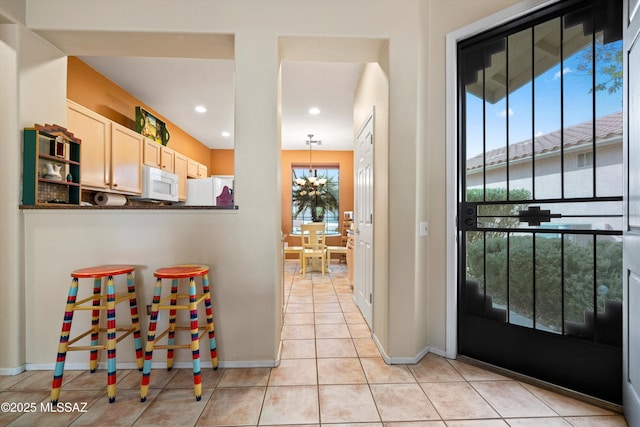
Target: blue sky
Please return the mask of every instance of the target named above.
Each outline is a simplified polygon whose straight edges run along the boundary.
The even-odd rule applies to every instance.
[[[561,113],[560,109],[561,73],[564,80],[564,123],[565,127],[592,119],[592,76],[585,71],[580,71],[577,66],[583,61],[581,51],[562,62],[562,74],[559,63],[536,78],[534,99],[535,109],[535,135],[541,135],[561,129]],[[494,104],[486,103],[486,149],[489,150],[505,146],[507,142],[506,118],[509,118],[509,144],[517,143],[531,138],[532,128],[532,84],[530,82],[509,95],[509,107],[507,111],[507,102],[504,98]],[[467,159],[482,153],[482,99],[467,93]],[[610,94],[604,90],[596,92],[596,117],[613,113],[622,109],[622,90]],[[600,81],[608,77],[597,75],[596,79]]]

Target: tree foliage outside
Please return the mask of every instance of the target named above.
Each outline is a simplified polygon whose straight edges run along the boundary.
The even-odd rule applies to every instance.
[[[596,75],[599,76],[594,88],[596,92],[601,91],[607,91],[610,95],[623,88],[623,55],[622,42],[618,41],[611,43],[603,44],[602,40],[598,40],[594,49],[584,49],[577,68],[580,72],[586,72],[589,76],[593,75],[593,68],[594,50],[595,52]]]
[[[533,294],[535,286],[535,306],[536,323],[557,331],[562,331],[562,251],[563,239],[549,235],[535,236],[535,260],[533,255],[534,239],[532,235],[512,234],[508,240],[508,250],[506,236],[486,238],[486,242],[480,239],[468,245],[467,250],[468,277],[473,277],[481,283],[486,283],[486,293],[492,297],[494,304],[505,306],[509,303],[510,310],[532,320],[534,315]],[[584,244],[582,240],[575,242],[568,238],[564,238],[564,299],[565,321],[583,323],[585,312],[593,312],[594,294],[598,295],[597,301],[599,314],[603,312],[605,299],[622,300],[622,244],[618,241],[598,238],[595,245],[596,267],[594,272],[594,243]],[[487,276],[485,282],[485,255]],[[594,273],[596,278],[594,287]]]

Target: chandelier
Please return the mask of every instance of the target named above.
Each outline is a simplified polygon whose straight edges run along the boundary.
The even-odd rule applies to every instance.
[[[294,219],[304,212],[310,213],[313,222],[322,222],[324,218],[325,212],[335,212],[338,208],[338,204],[337,189],[328,175],[318,177],[317,170],[313,168],[312,149],[312,144],[321,144],[321,141],[313,141],[313,134],[309,134],[307,143],[309,144],[309,165],[308,176],[304,176],[295,178],[292,190],[294,213]]]
[[[295,182],[299,186],[303,188],[304,193],[303,195],[307,194],[310,196],[314,196],[319,189],[324,186],[327,182],[327,178],[317,178],[317,170],[314,170],[312,164],[312,143],[320,144],[322,141],[316,141],[312,140],[314,134],[307,134],[309,139],[307,143],[309,146],[309,164],[308,177],[303,177],[297,178]]]

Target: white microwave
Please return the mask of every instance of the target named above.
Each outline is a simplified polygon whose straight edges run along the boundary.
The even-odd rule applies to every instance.
[[[153,167],[144,165],[142,172],[142,193],[139,199],[166,201],[178,202],[178,175]]]

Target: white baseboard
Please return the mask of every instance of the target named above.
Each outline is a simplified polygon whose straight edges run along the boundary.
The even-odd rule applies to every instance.
[[[11,376],[19,374],[23,372],[27,369],[26,365],[22,365],[14,368],[0,368],[0,376]]]
[[[428,353],[433,353],[439,356],[446,357],[446,352],[441,349],[433,348],[428,346],[422,349],[416,356],[410,357],[391,357],[386,354],[381,345],[375,334],[372,334],[372,337],[376,346],[382,357],[385,362],[390,365],[401,364],[416,364],[420,362]]]
[[[219,362],[218,368],[252,368],[265,367],[271,368],[279,366],[279,360],[264,360],[262,361],[231,361]],[[17,370],[0,369],[0,375],[15,375],[24,371],[51,370],[55,370],[55,363],[46,363],[42,364],[29,364],[25,365],[25,369]],[[89,363],[65,363],[65,370],[89,370]],[[117,369],[124,370],[138,370],[136,362],[129,362],[127,363],[117,363]],[[175,361],[173,367],[177,369],[191,369],[193,366],[192,362],[179,362]],[[157,362],[152,362],[151,369],[166,369],[166,361],[159,361]],[[211,367],[210,361],[202,361],[201,366],[202,369],[207,369]],[[103,370],[107,370],[107,362],[102,362],[98,364],[98,369]]]
[[[439,356],[451,359],[453,359],[456,357],[450,357],[446,351],[441,349],[429,347],[429,351],[427,352],[435,354]]]

